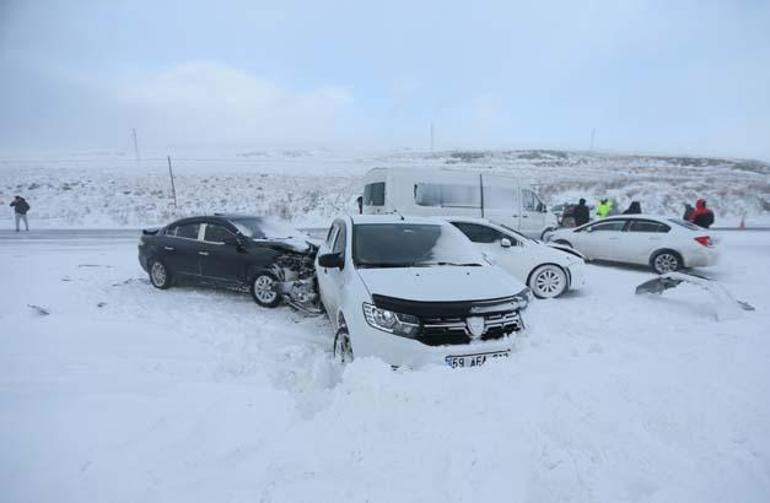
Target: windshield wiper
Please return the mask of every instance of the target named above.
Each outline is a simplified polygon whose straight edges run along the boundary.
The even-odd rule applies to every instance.
[[[402,268],[413,267],[417,264],[414,262],[400,262],[402,263],[394,262],[359,262],[355,264],[359,268]]]

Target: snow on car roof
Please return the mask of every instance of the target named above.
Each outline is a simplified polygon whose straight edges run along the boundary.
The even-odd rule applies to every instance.
[[[402,216],[395,214],[386,214],[384,215],[354,215],[350,217],[354,224],[380,224],[393,223],[416,224],[426,224],[447,225],[446,219],[435,217],[419,217],[406,215]]]

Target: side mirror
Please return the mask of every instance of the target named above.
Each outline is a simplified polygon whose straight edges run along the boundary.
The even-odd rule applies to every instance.
[[[342,256],[338,253],[327,253],[329,254],[320,255],[318,258],[318,263],[321,267],[328,268],[337,268],[341,269],[343,265],[343,261]]]
[[[504,248],[510,248],[512,245],[512,243],[510,239],[506,238],[502,238],[500,242],[500,246]]]

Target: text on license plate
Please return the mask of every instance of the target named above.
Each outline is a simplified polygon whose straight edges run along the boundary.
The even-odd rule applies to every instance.
[[[506,351],[493,352],[478,354],[451,356],[444,357],[447,365],[453,368],[475,367],[483,365],[488,360],[499,358],[505,358],[510,356],[510,350],[504,350]]]

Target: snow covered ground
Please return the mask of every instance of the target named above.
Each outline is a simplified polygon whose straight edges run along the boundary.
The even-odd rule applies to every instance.
[[[279,151],[180,153],[173,155],[178,207],[173,206],[166,155],[149,155],[139,163],[122,153],[84,153],[32,158],[0,157],[0,204],[7,205],[17,192],[25,196],[33,207],[30,217],[38,228],[73,227],[134,227],[163,224],[177,217],[201,213],[238,212],[276,215],[305,227],[326,224],[341,212],[355,210],[354,198],[361,193],[362,177],[372,167],[441,168],[510,173],[535,185],[548,203],[576,202],[581,196],[593,202],[602,197],[614,197],[623,209],[633,200],[639,200],[647,213],[683,214],[683,204],[704,196],[717,213],[717,225],[737,226],[744,214],[748,225],[770,225],[770,164],[742,160],[537,150],[496,151],[450,151],[433,153],[414,151],[386,151],[340,152],[321,150],[315,151]],[[0,226],[10,227],[11,212],[0,212]]]
[[[330,362],[331,331],[324,319],[304,317],[286,308],[260,310],[247,295],[187,287],[153,290],[136,261],[136,238],[27,239],[25,233],[0,238],[0,500],[9,502],[304,501],[532,501],[770,502],[770,338],[770,233],[724,232],[724,263],[704,271],[757,308],[733,320],[717,322],[706,292],[685,285],[658,298],[634,296],[635,286],[652,275],[644,270],[589,265],[586,289],[558,300],[534,302],[525,314],[530,330],[509,360],[462,371],[436,367],[415,371],[392,371],[377,359],[358,360],[342,371]]]

